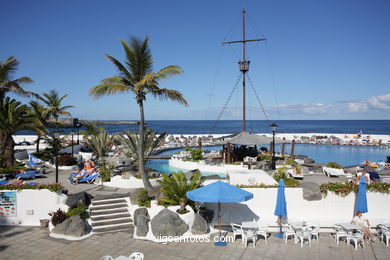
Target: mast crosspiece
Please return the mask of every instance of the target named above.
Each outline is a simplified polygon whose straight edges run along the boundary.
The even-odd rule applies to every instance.
[[[243,39],[238,41],[223,42],[222,44],[242,43],[243,57],[242,61],[239,61],[239,69],[242,73],[243,81],[242,80],[243,90],[243,122],[242,131],[246,133],[246,80],[246,72],[250,71],[249,70],[249,67],[250,61],[246,59],[246,43],[249,42],[255,42],[267,40],[264,38],[246,40],[245,21],[245,9],[243,9],[242,12],[243,37]]]

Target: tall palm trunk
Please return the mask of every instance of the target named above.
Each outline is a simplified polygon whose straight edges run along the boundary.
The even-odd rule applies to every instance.
[[[140,117],[139,138],[139,145],[138,149],[139,165],[139,169],[142,180],[145,188],[149,191],[151,191],[153,187],[152,186],[147,175],[145,171],[144,150],[144,113],[143,102],[141,99],[139,102],[140,113]]]
[[[40,135],[38,135],[36,142],[36,154],[39,155],[39,151],[40,139]]]
[[[0,132],[0,157],[4,157],[2,158],[5,159],[5,154],[4,156],[5,148],[5,140],[6,142],[5,136],[4,134]],[[0,165],[1,168],[4,165]]]
[[[5,165],[7,167],[9,167],[13,165],[15,160],[14,153],[14,148],[15,144],[12,135],[5,135],[5,145],[4,149]]]

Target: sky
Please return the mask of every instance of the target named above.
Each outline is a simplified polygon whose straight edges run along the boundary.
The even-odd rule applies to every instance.
[[[390,0],[365,0],[249,1],[183,1],[77,0],[59,1],[1,0],[0,21],[2,28],[0,47],[0,61],[12,56],[21,61],[14,77],[27,76],[34,80],[33,84],[24,85],[25,89],[40,93],[56,89],[61,95],[68,94],[63,104],[75,106],[70,111],[75,118],[97,120],[138,120],[139,111],[133,95],[126,93],[94,99],[88,95],[89,88],[99,84],[100,80],[118,74],[115,68],[103,55],[107,53],[123,62],[124,53],[119,40],[128,40],[130,36],[142,38],[149,36],[155,71],[169,65],[178,65],[184,70],[183,74],[162,81],[160,86],[181,91],[189,103],[188,107],[173,102],[157,100],[148,96],[145,106],[146,120],[216,120],[221,113],[221,119],[241,119],[242,89],[237,62],[241,59],[242,48],[241,44],[221,45],[223,41],[242,40],[242,9],[246,8],[246,39],[267,38],[265,42],[247,43],[247,56],[250,61],[249,83],[247,79],[247,119],[269,119],[273,120],[296,119],[390,119]]]

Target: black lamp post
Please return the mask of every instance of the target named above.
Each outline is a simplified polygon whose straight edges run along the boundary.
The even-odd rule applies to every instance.
[[[54,132],[54,138],[55,148],[54,146],[55,154],[55,171],[56,175],[54,176],[56,176],[55,181],[56,179],[56,183],[58,183],[58,164],[59,142],[60,133],[58,132]]]
[[[270,126],[272,130],[273,136],[272,149],[273,147],[272,152],[272,161],[271,166],[272,170],[275,170],[276,169],[275,158],[275,133],[277,129],[277,124],[274,123],[270,125]]]
[[[73,159],[74,153],[74,135],[75,133],[73,129],[71,132],[71,145],[72,157]]]

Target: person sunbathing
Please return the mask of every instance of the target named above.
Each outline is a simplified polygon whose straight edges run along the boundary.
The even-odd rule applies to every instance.
[[[367,240],[371,237],[370,224],[368,220],[362,216],[362,212],[358,211],[357,210],[355,216],[351,222],[351,224],[355,224],[359,226],[361,230],[364,234],[364,239]]]
[[[76,184],[77,183],[82,179],[96,172],[94,165],[92,161],[89,160],[85,162],[84,167],[78,174],[73,176],[72,179],[72,184]]]

